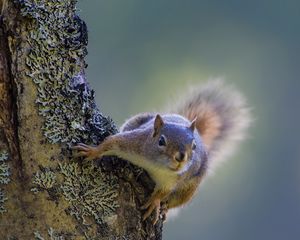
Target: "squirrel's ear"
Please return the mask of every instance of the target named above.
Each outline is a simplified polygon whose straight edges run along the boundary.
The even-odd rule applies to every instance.
[[[195,117],[193,121],[191,123],[190,127],[189,127],[193,133],[194,129],[195,131],[196,125],[197,117]]]
[[[162,117],[158,114],[157,114],[154,121],[154,128],[153,137],[155,137],[160,131],[160,130],[164,124]]]

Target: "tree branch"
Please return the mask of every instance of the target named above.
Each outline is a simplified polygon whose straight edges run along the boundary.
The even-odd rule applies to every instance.
[[[0,109],[0,176],[2,168],[7,170],[5,181],[0,179],[0,207],[6,210],[0,212],[0,236],[4,239],[68,239],[161,239],[162,225],[161,221],[154,227],[150,221],[143,222],[140,207],[154,187],[153,183],[146,173],[124,161],[113,157],[100,160],[95,164],[74,159],[69,147],[77,142],[97,144],[109,135],[118,132],[110,117],[105,117],[96,107],[94,93],[89,87],[84,74],[87,38],[86,24],[75,14],[75,0],[51,1],[17,0],[13,2],[6,2],[0,36]]]

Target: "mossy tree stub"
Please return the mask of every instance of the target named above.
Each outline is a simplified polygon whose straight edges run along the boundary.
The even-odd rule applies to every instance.
[[[0,1],[1,16],[0,47],[0,208],[0,239],[161,239],[162,223],[160,222],[154,227],[150,222],[142,222],[139,207],[151,190],[153,184],[145,172],[119,159],[107,158],[95,163],[87,162],[73,158],[70,147],[77,142],[97,144],[110,134],[114,134],[117,130],[111,119],[105,116],[97,109],[94,99],[94,92],[89,88],[84,74],[87,37],[87,30],[84,22],[76,15],[75,8],[76,0],[49,1],[43,0]]]

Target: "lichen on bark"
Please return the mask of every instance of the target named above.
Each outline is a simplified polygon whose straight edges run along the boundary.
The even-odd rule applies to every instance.
[[[84,58],[87,53],[86,47],[87,41],[87,32],[85,23],[76,15],[75,8],[76,1],[32,1],[28,0],[26,1],[18,1],[21,6],[21,13],[23,17],[30,18],[26,31],[26,40],[29,46],[30,46],[26,55],[26,66],[24,74],[36,84],[38,94],[36,100],[40,115],[44,117],[43,133],[49,142],[54,143],[60,142],[73,143],[80,141],[98,141],[103,139],[107,133],[116,133],[116,128],[110,119],[104,116],[97,110],[94,99],[94,94],[87,85],[83,70],[85,66]]]
[[[58,232],[54,230],[54,229],[50,227],[47,232],[48,233],[46,237],[42,236],[40,232],[38,231],[34,231],[34,239],[37,240],[63,240],[72,239],[72,234],[63,232]]]
[[[56,182],[56,176],[54,172],[49,169],[44,169],[46,170],[36,172],[36,173],[34,176],[32,181],[34,186],[31,190],[32,192],[37,193],[40,191],[46,190],[50,190],[51,189],[55,186]]]
[[[85,225],[91,224],[86,217],[92,217],[99,225],[108,220],[104,218],[113,216],[116,210],[119,206],[117,202],[117,197],[118,195],[116,189],[118,186],[117,178],[115,176],[103,173],[102,168],[97,168],[92,165],[87,163],[80,167],[78,163],[73,162],[73,163],[59,163],[60,172],[63,176],[63,182],[60,187],[65,198],[71,205],[68,210],[72,216],[75,216],[78,221]]]
[[[2,214],[6,212],[7,211],[5,208],[4,204],[8,199],[4,190],[4,189],[1,188],[1,186],[9,183],[10,181],[10,168],[8,164],[9,155],[7,151],[5,150],[0,150],[0,214]]]

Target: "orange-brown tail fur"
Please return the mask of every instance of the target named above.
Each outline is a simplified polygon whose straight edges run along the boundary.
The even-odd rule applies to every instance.
[[[251,119],[249,111],[244,98],[240,93],[233,88],[228,86],[224,86],[223,82],[214,80],[205,85],[191,89],[186,98],[176,106],[173,112],[181,115],[192,121],[196,116],[197,118],[196,127],[200,134],[207,150],[210,161],[209,166],[209,170],[214,165],[224,159],[231,152],[238,141],[242,140],[249,125]]]

